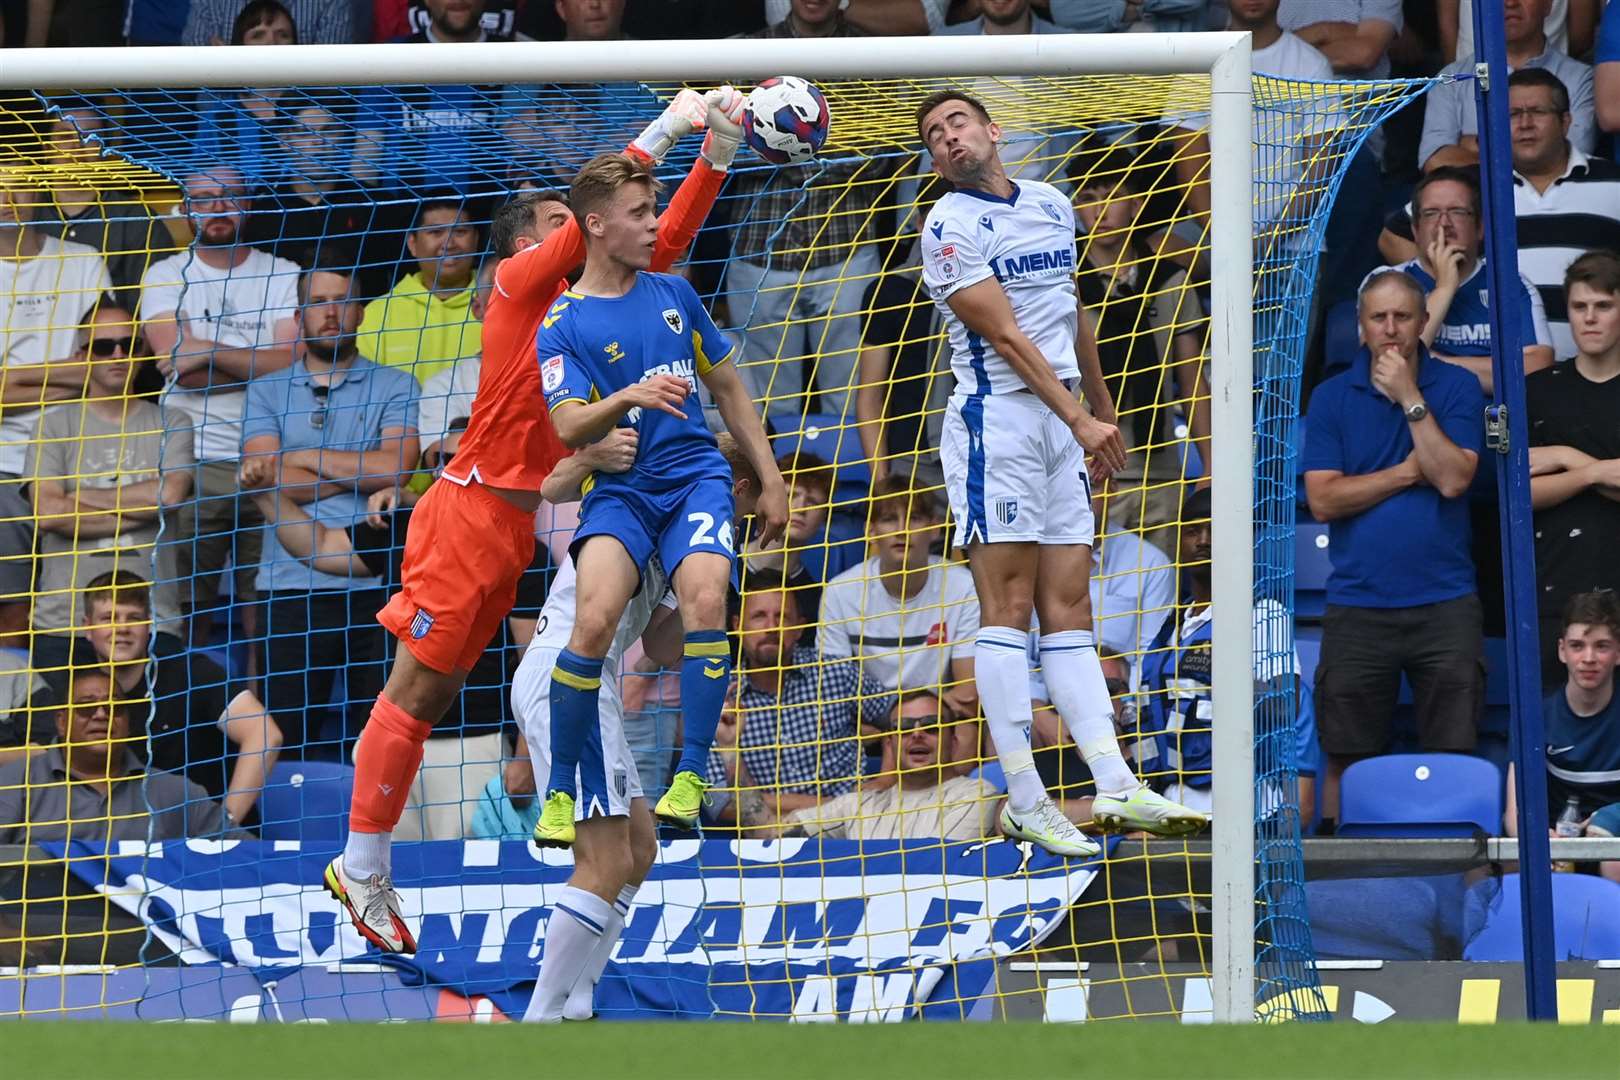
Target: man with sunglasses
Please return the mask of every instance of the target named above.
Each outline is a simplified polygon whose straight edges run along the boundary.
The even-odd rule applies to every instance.
[[[248,385],[242,423],[242,489],[272,486],[317,521],[346,526],[362,513],[368,494],[397,487],[418,459],[418,384],[408,371],[379,365],[359,355],[354,344],[361,310],[351,269],[317,265],[298,281],[300,358],[285,370],[257,377]],[[345,742],[359,732],[372,699],[382,686],[385,638],[373,620],[387,597],[376,575],[327,574],[288,553],[274,528],[266,532],[255,585],[265,601],[266,702],[282,731],[287,755],[300,758],[314,749],[321,736],[317,714],[326,707],[338,670],[345,671],[347,724],[336,746],[328,742],[315,756],[347,757]]]
[[[34,666],[47,670],[68,664],[74,638],[85,629],[77,594],[93,579],[116,570],[128,570],[155,581],[152,597],[153,632],[178,633],[180,612],[174,544],[157,545],[161,515],[189,497],[193,473],[193,431],[185,414],[131,394],[144,354],[132,313],[108,299],[89,317],[81,357],[88,370],[84,399],[46,407],[39,420],[39,439],[29,445],[26,471],[38,529],[39,573],[32,616]]]

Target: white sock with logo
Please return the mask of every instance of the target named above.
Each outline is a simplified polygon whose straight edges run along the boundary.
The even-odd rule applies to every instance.
[[[1029,739],[1033,716],[1029,685],[1030,675],[1027,656],[1028,631],[1004,626],[981,626],[975,640],[975,678],[990,734],[1007,782],[1010,810],[1015,814],[1026,814],[1032,811],[1046,795],[1044,785],[1035,767]]]

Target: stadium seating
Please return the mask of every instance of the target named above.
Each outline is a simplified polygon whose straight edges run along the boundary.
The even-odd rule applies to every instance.
[[[1552,874],[1554,919],[1554,955],[1557,960],[1620,960],[1620,884],[1600,878],[1572,873]],[[1464,959],[1471,961],[1523,961],[1523,950],[1519,875],[1515,873],[1478,883],[1466,894],[1464,910]]]
[[[308,842],[341,839],[346,833],[354,770],[349,766],[331,762],[305,761],[301,762],[279,762],[271,771],[260,799],[261,837],[267,841],[288,840]]]
[[[801,418],[791,415],[773,414],[767,418],[768,432],[771,438],[773,452],[777,457],[802,451],[814,455],[835,466],[835,487],[833,501],[835,509],[864,500],[870,491],[871,473],[856,427],[831,414],[808,414]]]
[[[1342,836],[1381,837],[1432,837],[1494,835],[1501,829],[1503,793],[1500,773],[1491,762],[1461,754],[1427,753],[1386,755],[1358,761],[1345,770],[1341,783],[1341,812],[1338,834]]]
[[[1295,564],[1296,620],[1318,621],[1325,615],[1327,582],[1332,569],[1329,547],[1329,526],[1318,523],[1301,523],[1297,526],[1295,548]]]

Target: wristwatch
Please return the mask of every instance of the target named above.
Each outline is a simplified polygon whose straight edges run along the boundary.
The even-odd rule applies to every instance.
[[[1417,423],[1429,415],[1429,409],[1426,403],[1420,400],[1405,407],[1403,411],[1406,419],[1410,423]]]

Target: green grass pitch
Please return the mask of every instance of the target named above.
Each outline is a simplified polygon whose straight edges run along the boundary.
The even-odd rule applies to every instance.
[[[1620,1076],[1620,1030],[1602,1027],[1402,1025],[1222,1028],[1150,1023],[1066,1027],[1006,1024],[915,1024],[865,1027],[734,1023],[642,1024],[602,1023],[545,1028],[443,1024],[267,1026],[56,1023],[7,1024],[3,1036],[3,1074],[15,1077],[230,1080],[363,1077],[367,1080],[540,1080],[564,1076],[590,1080],[728,1080],[759,1077],[763,1080],[943,1080],[959,1076],[1014,1080],[1108,1076],[1109,1080],[1306,1078],[1493,1078],[1579,1080]]]

